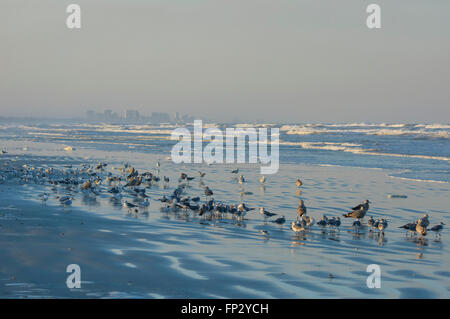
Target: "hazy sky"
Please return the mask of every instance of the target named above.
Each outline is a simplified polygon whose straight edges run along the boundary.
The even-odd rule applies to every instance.
[[[137,109],[146,115],[156,111],[190,113],[208,118],[298,122],[450,122],[450,1],[446,0],[326,0],[67,0],[0,0],[0,116],[26,115],[40,117],[84,116],[86,109],[122,111],[127,108]],[[379,3],[382,9],[382,30],[369,30],[366,26],[366,6],[371,3]],[[66,7],[71,3],[80,4],[82,11],[82,29],[72,31],[66,27]]]

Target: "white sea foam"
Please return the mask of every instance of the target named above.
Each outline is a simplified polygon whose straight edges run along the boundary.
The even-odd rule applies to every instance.
[[[365,129],[361,123],[360,128],[350,128],[358,126],[354,124],[333,124],[331,125],[282,125],[279,130],[284,132],[288,135],[302,135],[325,134],[334,134],[357,133],[369,135],[390,136],[411,136],[423,138],[439,138],[448,139],[450,136],[450,131],[446,130],[446,126],[441,124],[418,126],[416,125],[412,126],[405,124],[376,124],[377,128],[372,127],[375,125],[365,125]],[[343,127],[349,127],[344,129]]]
[[[255,124],[249,123],[240,123],[233,125],[237,128],[249,128],[254,127],[256,128],[263,127],[261,128],[270,127],[276,126],[275,124],[265,123],[259,123]]]
[[[449,184],[450,182],[444,181],[432,180],[426,179],[422,179],[410,178],[397,176],[388,174],[387,176],[391,178],[400,179],[409,181],[422,182],[432,183],[445,184]]]
[[[295,142],[281,141],[279,145],[284,145],[299,146],[304,149],[323,150],[335,151],[348,152],[355,154],[360,154],[380,156],[400,157],[411,158],[429,159],[445,161],[450,161],[450,157],[438,156],[419,155],[413,154],[403,154],[391,153],[379,152],[374,149],[365,149],[360,147],[360,144],[348,143],[317,142]]]

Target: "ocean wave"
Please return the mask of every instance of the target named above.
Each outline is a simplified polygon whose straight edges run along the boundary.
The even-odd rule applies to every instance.
[[[354,148],[362,146],[361,144],[351,143],[343,142],[345,143],[331,142],[298,142],[280,141],[279,145],[296,146],[300,146],[303,148],[316,149],[320,149],[339,150],[349,148]]]
[[[394,178],[399,179],[411,181],[420,182],[436,183],[443,184],[450,184],[450,182],[446,181],[435,180],[429,179],[412,178],[397,176],[389,174],[387,176],[391,177],[389,178]]]
[[[450,125],[446,124],[439,124],[435,123],[437,124],[417,124],[416,127],[422,127],[426,129],[450,129]]]
[[[368,135],[385,135],[392,136],[413,135],[418,137],[433,138],[441,138],[448,139],[450,135],[450,132],[446,131],[434,131],[416,130],[418,131],[410,130],[398,130],[382,129],[380,130],[374,130],[363,132],[361,133],[364,133]]]
[[[329,127],[388,127],[397,128],[410,126],[415,124],[393,124],[383,123],[379,124],[367,123],[344,123],[340,124],[322,124],[322,126]]]
[[[405,154],[391,153],[379,152],[374,149],[366,149],[359,147],[362,145],[351,143],[343,143],[321,142],[290,142],[284,141],[279,144],[284,145],[299,146],[304,149],[323,150],[336,151],[347,152],[355,154],[359,154],[379,156],[401,157],[410,158],[428,159],[444,161],[450,161],[450,157],[438,156],[421,155],[411,154]]]
[[[365,128],[351,128],[350,123],[348,129],[337,129],[342,126],[335,125],[333,129],[322,127],[306,125],[284,125],[280,127],[280,131],[284,132],[288,135],[302,135],[325,134],[337,134],[356,133],[368,135],[389,136],[412,136],[420,138],[435,138],[448,139],[450,136],[450,130],[441,129],[446,125],[432,125],[433,129],[429,126],[424,126],[419,129],[413,129],[417,127],[412,127],[405,124],[393,124],[382,127],[378,124],[378,128],[369,127]],[[442,128],[439,130],[435,129]]]
[[[237,128],[253,128],[251,127],[258,128],[262,127],[260,128],[272,127],[276,126],[275,124],[265,123],[257,123],[259,124],[251,123],[240,123],[233,125]]]
[[[284,126],[280,127],[280,131],[284,131],[289,135],[303,135],[322,134],[333,133],[333,131],[319,128],[319,129],[313,127],[305,126],[301,126],[282,125]]]

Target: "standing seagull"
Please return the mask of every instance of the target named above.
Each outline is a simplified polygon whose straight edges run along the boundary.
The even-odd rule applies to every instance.
[[[412,222],[414,223],[408,223],[404,225],[399,227],[400,228],[404,229],[406,230],[406,234],[407,236],[408,232],[410,232],[415,233],[416,231],[417,222]]]
[[[297,209],[297,220],[304,215],[306,215],[307,210],[304,204],[304,201],[302,200],[300,200],[299,205]]]
[[[284,216],[283,216],[279,218],[276,218],[278,219],[271,221],[274,223],[280,224],[284,224],[285,222],[286,221]]]
[[[301,222],[302,224],[308,226],[306,227],[311,227],[314,223],[315,221],[313,217],[305,216],[307,215],[302,215],[302,219]]]
[[[425,214],[422,218],[418,220],[418,224],[420,223],[422,227],[426,228],[428,227],[430,223],[428,217],[430,216],[427,214]]]
[[[341,225],[341,221],[339,217],[333,217],[329,219],[328,218],[327,224],[332,227],[335,228],[339,229],[338,227]]]
[[[368,227],[373,227],[373,226],[375,222],[375,221],[372,216],[370,216],[368,222],[367,221]],[[358,218],[357,220],[359,220]]]
[[[267,178],[263,175],[259,180],[260,183],[263,184],[265,183],[266,179]]]
[[[357,219],[353,222],[352,226],[358,230],[358,229],[362,227],[362,225],[359,219]]]
[[[428,216],[429,215],[423,215],[425,216],[417,221],[416,230],[417,233],[422,236],[422,240],[427,234],[427,228],[425,228],[429,225]]]
[[[69,196],[64,196],[59,199],[59,200],[62,205],[67,206],[71,205],[72,204],[72,200],[73,198]]]
[[[322,227],[327,225],[328,223],[328,217],[327,219],[326,215],[323,215],[320,221],[317,222],[318,225],[322,226]]]
[[[129,210],[137,207],[137,205],[131,203],[125,200],[123,200],[122,204],[124,208],[128,208]]]
[[[378,228],[379,230],[382,234],[384,237],[384,231],[388,226],[387,220],[383,219],[382,218],[378,225]]]
[[[370,202],[369,200],[365,200],[363,203],[352,208],[353,211],[349,213],[345,214],[342,215],[346,218],[347,218],[351,217],[357,219],[363,219],[366,214],[369,208],[369,204]]]
[[[265,218],[269,217],[267,218],[269,218],[274,216],[278,214],[274,213],[272,213],[268,211],[265,210],[264,207],[260,207],[260,215],[261,213],[264,217]]]
[[[207,198],[213,195],[213,192],[207,185],[204,190],[204,193],[206,197]]]
[[[297,187],[301,187],[303,184],[303,182],[299,179],[296,180],[296,185]]]
[[[441,237],[441,231],[443,230],[445,223],[441,222],[439,223],[441,224],[432,227],[430,230],[437,233],[435,234],[440,236],[438,237]]]
[[[301,232],[305,231],[305,229],[302,225],[295,223],[297,222],[292,221],[292,223],[291,227],[293,231],[297,233],[297,232]]]
[[[39,196],[43,202],[47,201],[49,197],[49,194],[48,193],[44,193],[40,195]]]

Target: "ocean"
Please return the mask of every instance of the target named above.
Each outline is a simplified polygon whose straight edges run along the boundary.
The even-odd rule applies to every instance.
[[[394,177],[437,182],[450,182],[450,124],[370,124],[360,123],[338,124],[286,124],[282,125],[268,124],[231,124],[209,123],[207,127],[230,127],[234,128],[263,127],[280,129],[280,163],[323,165],[331,165],[351,167],[376,168],[389,170],[389,175]],[[139,153],[147,153],[160,154],[165,157],[170,155],[171,148],[175,143],[170,138],[173,129],[179,126],[167,124],[151,125],[87,124],[83,123],[38,125],[22,123],[24,124],[1,124],[0,129],[0,139],[8,140],[12,138],[23,141],[66,144],[75,147],[80,147],[106,151],[131,151]],[[192,125],[182,125],[192,131]]]
[[[140,125],[72,123],[65,122],[38,124],[34,121],[3,122],[0,130],[0,178],[0,298],[60,297],[73,298],[450,298],[450,285],[448,233],[446,227],[440,238],[431,232],[423,239],[409,235],[400,227],[429,213],[431,226],[450,223],[449,124],[291,124],[247,123],[231,124],[209,123],[206,127],[255,127],[280,128],[280,168],[276,174],[268,175],[265,184],[260,184],[259,164],[175,164],[169,157],[175,142],[169,138],[176,125]],[[216,201],[229,205],[243,203],[255,209],[239,220],[229,215],[224,217],[200,216],[195,211],[167,208],[158,199],[171,194],[178,186],[181,171],[195,178],[183,187],[183,197],[200,197],[200,203],[205,202],[204,187],[209,186]],[[108,176],[120,176],[125,163],[135,167],[141,174],[146,172],[171,178],[169,183],[155,182],[140,185],[149,197],[150,206],[135,212],[128,210],[107,191],[113,186],[106,181]],[[341,218],[343,224],[337,229],[315,225],[303,233],[293,233],[290,223],[297,218],[297,207],[300,199],[304,200],[308,214],[317,221],[324,215]],[[364,224],[369,216],[389,221],[384,235],[365,226],[359,231],[352,226],[353,220],[341,216],[368,198],[371,203]],[[68,289],[66,266],[79,264],[82,276],[80,289]],[[375,264],[381,268],[381,288],[370,288],[367,284],[369,266]],[[260,207],[285,218],[286,224],[273,223],[274,218],[265,219],[259,212]],[[121,183],[123,199],[139,205],[139,200],[130,188]],[[98,180],[93,192],[83,192],[80,187],[87,179]],[[246,180],[241,185],[236,175],[230,172],[237,167]],[[59,199],[64,196],[73,197],[72,204],[63,206]],[[103,170],[95,169],[99,162],[108,164]],[[304,183],[300,188],[294,183],[298,177]],[[47,202],[41,200],[44,193],[49,194]],[[200,179],[198,171],[206,175]],[[46,172],[44,177],[36,171]]]

